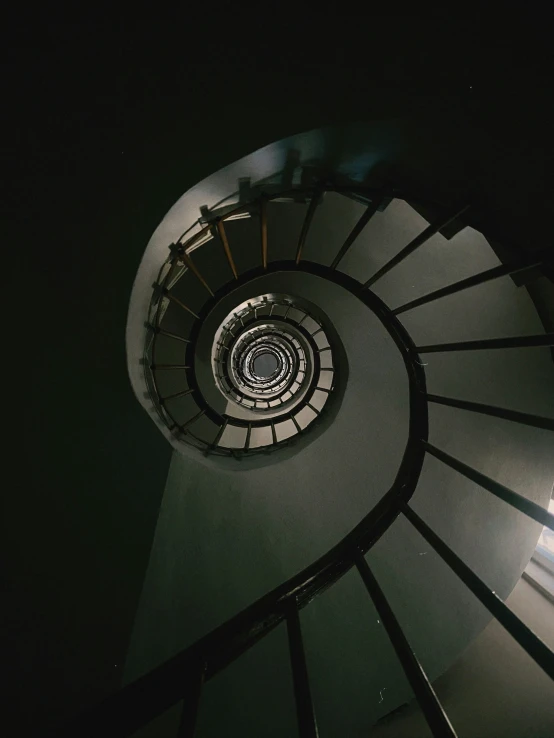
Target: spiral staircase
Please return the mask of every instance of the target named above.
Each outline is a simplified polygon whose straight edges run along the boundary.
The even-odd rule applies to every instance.
[[[354,735],[415,696],[434,736],[457,735],[431,684],[494,616],[548,676],[554,680],[554,654],[504,603],[531,555],[542,525],[554,526],[554,518],[546,510],[553,480],[554,386],[550,353],[554,334],[545,331],[522,284],[549,267],[544,251],[508,252],[472,226],[472,201],[438,202],[401,189],[391,180],[301,162],[252,179],[247,158],[234,164],[221,181],[213,181],[171,210],[147,249],[131,301],[127,339],[129,372],[138,399],[176,451],[181,474],[215,492],[205,506],[218,505],[215,490],[229,482],[264,497],[276,496],[289,515],[271,545],[280,563],[251,589],[264,594],[214,623],[201,614],[183,627],[186,649],[169,642],[127,667],[130,685],[59,734],[129,736],[177,704],[180,715],[174,735],[223,735],[212,718],[202,721],[202,704],[210,683],[280,633],[264,660],[281,666],[286,641],[289,675],[299,735]],[[232,699],[210,708],[222,727],[236,709]],[[345,627],[364,640],[359,652],[334,638]],[[202,569],[205,576],[221,577],[222,596],[239,585],[222,570]],[[136,621],[135,651],[148,628],[163,628],[163,614],[158,621]],[[511,537],[510,551],[498,552],[499,535]],[[286,537],[291,515],[301,510],[297,527]],[[324,531],[318,529],[321,520],[333,520]],[[288,730],[276,720],[275,735]]]

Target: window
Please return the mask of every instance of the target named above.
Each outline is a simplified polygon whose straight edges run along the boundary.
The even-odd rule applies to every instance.
[[[545,568],[554,574],[554,532],[545,526],[539,538],[535,552],[532,558]],[[549,503],[548,511],[552,514],[554,514],[554,498],[552,498]]]
[[[529,564],[522,576],[547,597],[554,602],[554,532],[545,526],[542,531],[538,541],[537,546]],[[548,511],[554,515],[554,497],[549,501]]]

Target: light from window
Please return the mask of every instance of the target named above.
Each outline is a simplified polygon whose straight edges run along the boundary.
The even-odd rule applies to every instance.
[[[537,551],[554,563],[554,532],[545,526],[542,531],[537,544]],[[552,514],[554,514],[554,498],[552,498],[549,503],[548,511]]]

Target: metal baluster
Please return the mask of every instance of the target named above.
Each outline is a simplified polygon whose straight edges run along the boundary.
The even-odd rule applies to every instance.
[[[151,364],[150,368],[154,371],[159,370],[189,370],[191,367],[187,365],[167,364]]]
[[[229,420],[228,418],[225,418],[224,422],[221,426],[212,445],[213,448],[217,447],[223,435],[228,424]]]
[[[418,353],[427,353],[472,350],[540,347],[554,346],[554,333],[548,333],[539,335],[479,340],[429,345],[415,348]]]
[[[287,614],[287,628],[296,706],[299,734],[300,738],[318,738],[318,732],[309,683],[309,679],[305,657],[297,603],[293,601]]]
[[[235,279],[238,279],[238,275],[233,259],[223,222],[223,220],[220,220],[217,225],[218,233],[223,245],[224,250],[226,257]]]
[[[554,431],[554,420],[544,417],[497,407],[484,404],[444,397],[439,395],[427,394],[428,401],[435,403],[484,414],[543,429]]]
[[[188,307],[180,300],[176,297],[170,293],[168,289],[163,289],[163,293],[168,299],[176,304],[197,319],[199,319],[199,317],[193,310]]]
[[[301,259],[303,250],[309,229],[319,203],[320,193],[314,193],[310,202],[302,228],[299,239],[295,261],[298,266]]]
[[[267,270],[268,258],[268,244],[267,221],[267,203],[266,199],[262,197],[260,201],[261,234],[262,267]]]
[[[526,626],[482,580],[478,577],[406,503],[401,501],[400,506],[403,513],[419,532],[489,611],[515,639],[519,644],[550,677],[554,680],[554,654],[542,640]]]
[[[379,279],[400,263],[433,236],[446,226],[465,212],[470,207],[467,205],[454,214],[440,220],[436,223],[430,225],[409,244],[375,273],[362,287],[369,288]]]
[[[331,269],[336,269],[341,260],[342,260],[354,242],[378,209],[384,197],[378,197],[373,200],[362,215],[350,233],[331,265]]]
[[[190,255],[183,250],[179,257],[187,267],[195,276],[202,285],[209,293],[211,296],[215,296],[213,292],[194,264]]]
[[[525,264],[513,265],[502,265],[483,272],[468,278],[461,280],[450,285],[413,300],[397,308],[392,311],[394,316],[428,303],[473,287],[501,277],[510,275],[537,267],[541,265],[541,261],[536,260]]]
[[[355,562],[358,570],[386,630],[392,645],[434,736],[442,738],[451,736],[455,738],[456,734],[443,708],[439,701],[427,676],[405,636],[385,596],[364,557],[360,553]]]
[[[197,719],[199,704],[205,676],[205,663],[201,662],[195,668],[190,670],[185,681],[185,691],[184,702],[181,715],[177,738],[193,738]]]
[[[205,414],[206,410],[201,410],[201,411],[191,418],[184,424],[179,426],[180,430],[184,433],[188,427],[194,423],[201,417]]]
[[[529,500],[501,484],[472,468],[429,443],[422,440],[424,448],[432,455],[461,474],[536,521],[554,530],[554,516],[539,505]]]
[[[190,340],[178,335],[160,328],[158,328],[154,331],[159,334],[185,343],[190,343]]]
[[[165,397],[160,397],[160,403],[162,404],[169,400],[174,399],[181,397],[186,396],[190,394],[195,390],[191,389],[185,389],[187,390],[180,391]]]

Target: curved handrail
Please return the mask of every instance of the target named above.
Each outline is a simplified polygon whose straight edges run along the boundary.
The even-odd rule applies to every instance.
[[[150,351],[154,353],[162,315],[163,296],[169,297],[177,302],[195,319],[187,339],[188,343],[185,362],[181,368],[186,372],[187,392],[198,408],[198,412],[187,422],[186,439],[179,437],[180,426],[159,393],[155,365],[150,365],[146,347],[143,362],[145,366],[145,382],[158,417],[179,440],[186,440],[206,454],[213,453],[220,455],[255,454],[290,445],[296,439],[296,435],[270,445],[247,449],[223,448],[196,435],[188,426],[203,415],[221,428],[215,439],[221,439],[221,432],[230,420],[227,416],[220,414],[206,401],[199,388],[195,373],[195,350],[201,326],[214,305],[235,289],[258,276],[276,270],[276,263],[267,264],[267,235],[264,242],[263,233],[268,233],[265,217],[267,203],[274,199],[288,197],[297,198],[301,196],[312,200],[300,240],[305,239],[307,228],[313,214],[313,205],[318,203],[324,191],[340,192],[345,195],[363,191],[364,197],[373,199],[371,212],[375,211],[383,199],[385,191],[357,184],[341,186],[328,182],[284,189],[279,185],[271,187],[266,185],[250,190],[250,195],[255,192],[255,198],[203,213],[203,218],[207,224],[186,240],[184,233],[176,243],[169,246],[170,254],[165,275],[155,286],[154,298],[157,302],[151,327],[154,332]],[[260,267],[238,275],[224,228],[224,223],[240,212],[259,213],[265,226],[262,230],[262,246],[265,242],[265,256]],[[234,277],[214,294],[193,264],[189,253],[197,242],[216,229],[223,243],[225,254]],[[204,302],[198,314],[170,295],[172,277],[179,264],[188,267],[210,294],[211,298]],[[306,262],[300,263],[299,251],[295,260],[280,264],[285,269],[302,270]],[[309,393],[302,405],[296,408],[297,412],[310,402]],[[335,272],[333,267],[327,271],[326,277],[332,279]],[[233,419],[233,425],[242,426]],[[151,346],[148,339],[145,347]]]

